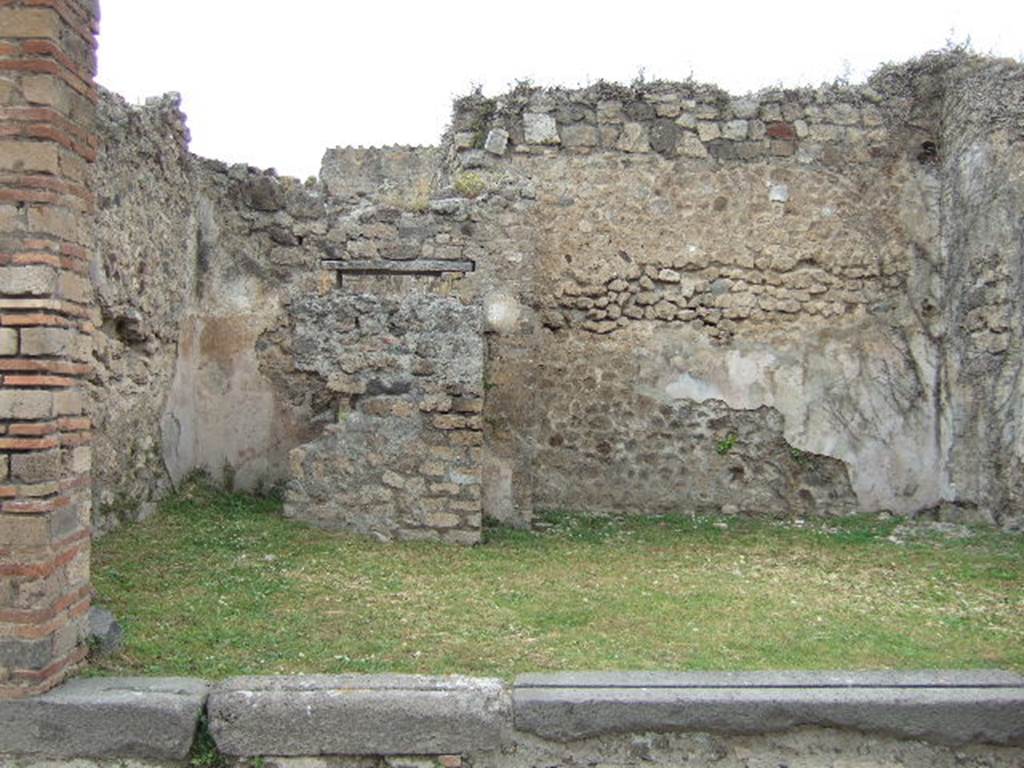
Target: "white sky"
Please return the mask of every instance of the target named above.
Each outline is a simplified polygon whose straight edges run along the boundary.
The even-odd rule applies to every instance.
[[[545,85],[578,85],[601,79],[631,82],[642,70],[647,79],[697,79],[718,84],[738,94],[775,84],[817,84],[843,74],[860,81],[883,61],[899,61],[968,37],[976,51],[1024,58],[1024,4],[1019,0],[929,1],[817,0],[813,2],[681,0],[674,2],[537,0],[424,2],[321,0],[102,0],[99,82],[135,102],[168,91],[181,91],[196,153],[232,162],[244,162],[301,177],[317,174],[324,148],[337,145],[436,144],[449,118],[451,100],[479,83],[489,96],[504,92],[519,78]]]

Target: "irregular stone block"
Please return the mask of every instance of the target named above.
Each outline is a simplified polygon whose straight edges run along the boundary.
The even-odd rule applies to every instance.
[[[508,132],[502,129],[492,129],[488,134],[484,144],[484,149],[490,153],[499,156],[503,156],[506,150],[509,138]]]
[[[570,147],[590,147],[597,146],[599,139],[596,127],[588,124],[575,124],[562,126],[562,140],[565,146]]]
[[[623,128],[622,133],[616,146],[619,150],[629,153],[641,153],[650,151],[651,147],[649,139],[648,130],[646,125],[641,123],[626,123]]]
[[[537,113],[527,113],[523,115],[525,139],[528,144],[556,144],[560,142],[555,118],[549,114]]]
[[[88,627],[90,642],[95,644],[96,649],[102,654],[112,654],[121,650],[123,643],[123,629],[115,617],[110,611],[99,606],[92,606],[88,616]]]
[[[653,150],[667,157],[674,156],[676,153],[680,130],[673,121],[666,119],[662,119],[654,122],[650,130],[650,145]]]
[[[54,758],[131,758],[172,761],[185,759],[193,742],[197,724],[206,697],[207,687],[203,681],[183,678],[97,678],[73,680],[40,697],[11,701],[0,700],[0,754],[16,756],[44,756]]]
[[[613,733],[684,731],[705,731],[748,734],[781,731],[806,726],[847,729],[947,744],[985,743],[1024,746],[1024,678],[999,671],[880,673],[572,673],[518,677],[513,692],[515,728],[563,743]]]
[[[455,754],[500,748],[505,741],[510,718],[506,693],[500,680],[457,677],[429,677],[394,675],[349,675],[266,678],[236,678],[224,682],[212,692],[208,707],[210,730],[220,750],[230,756],[366,755]]]

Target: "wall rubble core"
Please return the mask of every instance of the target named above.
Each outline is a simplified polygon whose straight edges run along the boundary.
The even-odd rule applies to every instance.
[[[91,224],[94,202],[89,174],[99,144],[95,127],[95,37],[98,8],[88,0],[11,0],[0,4],[0,699],[44,691],[62,680],[84,656],[85,624],[89,606],[91,423],[86,411],[84,382],[91,370],[91,344],[96,322],[89,270],[93,234]]]
[[[741,99],[696,83],[602,84],[579,90],[521,88],[495,99],[475,95],[458,101],[442,147],[328,150],[319,180],[299,181],[189,156],[182,147],[187,130],[173,98],[134,109],[103,95],[98,272],[104,319],[96,348],[102,384],[119,398],[99,398],[97,442],[118,459],[94,484],[100,529],[145,512],[163,488],[199,467],[242,488],[285,486],[290,516],[385,537],[439,537],[469,542],[477,515],[527,525],[535,509],[799,516],[882,510],[1019,527],[1022,516],[1021,342],[1022,68],[1018,63],[949,52],[882,69],[866,85],[770,90]],[[443,331],[447,341],[391,355],[367,328],[387,328],[395,307],[460,301],[482,317]],[[434,423],[460,424],[445,440],[465,441],[448,453],[434,439],[417,440],[419,478],[409,455],[376,451],[359,436],[374,418],[394,436],[414,433],[430,413]],[[443,379],[465,352],[482,367],[472,386]],[[370,462],[351,461],[355,444],[378,462],[364,494],[338,478],[363,478]],[[449,384],[467,411],[423,408]],[[356,329],[302,319],[315,306],[329,307]],[[146,198],[164,201],[156,227],[146,215]],[[409,347],[405,329],[385,334]],[[132,451],[113,451],[127,433]]]

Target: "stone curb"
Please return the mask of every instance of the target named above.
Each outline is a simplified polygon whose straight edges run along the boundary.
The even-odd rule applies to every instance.
[[[184,759],[191,748],[207,694],[207,685],[203,681],[180,678],[94,678],[73,680],[42,696],[23,700],[0,700],[0,755],[28,755],[52,758],[129,758],[172,761]]]
[[[952,745],[977,744],[1024,746],[1024,677],[997,671],[883,673],[805,672],[724,673],[576,673],[523,675],[510,690],[497,679],[392,675],[365,675],[232,678],[210,689],[201,680],[172,678],[102,678],[74,680],[43,696],[22,700],[0,700],[0,755],[52,758],[94,758],[180,761],[188,755],[205,704],[211,733],[221,751],[230,757],[350,755],[369,756],[467,754],[493,751],[513,744],[516,730],[560,743],[624,733],[665,732],[771,733],[806,726],[849,730]]]
[[[566,742],[609,734],[639,732],[702,731],[742,734],[764,733],[808,726],[853,730],[954,745],[981,743],[1014,746],[1024,745],[1024,678],[1003,672],[949,672],[871,673],[713,673],[675,674],[641,673],[526,675],[517,680],[512,694],[516,729],[555,741]]]
[[[458,677],[431,677],[387,675],[264,677],[230,679],[212,690],[208,703],[209,730],[222,753],[235,757],[260,756],[458,754],[499,749],[506,741],[511,718],[506,690],[501,680]]]

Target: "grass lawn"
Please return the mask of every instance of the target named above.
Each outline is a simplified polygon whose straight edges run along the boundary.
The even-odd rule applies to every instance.
[[[238,674],[377,672],[457,673],[510,677],[523,671],[595,669],[809,669],[1001,667],[1024,672],[1024,537],[978,530],[966,540],[927,535],[896,544],[888,538],[898,522],[865,517],[791,524],[735,519],[726,522],[678,517],[616,519],[547,514],[543,533],[492,529],[482,547],[458,548],[423,543],[385,544],[325,532],[281,519],[276,501],[226,494],[194,482],[165,502],[155,517],[102,538],[94,546],[93,577],[99,603],[111,608],[126,628],[126,650],[119,656],[92,664],[95,674],[191,675],[213,679]]]

